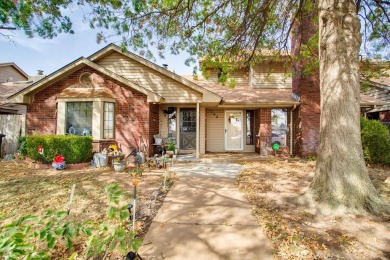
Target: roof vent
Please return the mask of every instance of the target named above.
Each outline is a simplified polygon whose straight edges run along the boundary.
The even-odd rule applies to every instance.
[[[37,75],[45,75],[43,73],[45,72],[42,70],[37,70]]]
[[[165,69],[168,69],[168,64],[162,64]]]
[[[87,87],[92,85],[91,74],[92,73],[86,72],[82,73],[79,77],[79,82],[81,85],[82,86]]]

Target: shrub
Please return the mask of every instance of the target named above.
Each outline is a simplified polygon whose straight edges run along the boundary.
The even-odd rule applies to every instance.
[[[89,162],[92,157],[92,138],[85,136],[61,135],[33,135],[31,136],[27,136],[26,148],[27,150],[27,156],[35,160],[45,163],[51,163],[55,157],[59,155],[64,155],[66,163],[76,163]],[[38,153],[38,146],[43,146],[43,154]]]
[[[18,151],[19,155],[23,157],[27,155],[27,151],[26,142],[27,137],[25,136],[20,136],[18,139]]]
[[[390,164],[390,139],[389,132],[386,126],[380,122],[375,120],[369,120],[365,118],[361,118],[361,135],[362,139],[363,151],[366,162],[371,163]]]

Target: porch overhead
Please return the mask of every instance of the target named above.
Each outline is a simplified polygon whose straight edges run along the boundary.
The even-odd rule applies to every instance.
[[[228,86],[214,83],[202,83],[202,86],[208,89],[213,91],[222,97],[222,101],[219,107],[232,107],[230,108],[246,106],[247,107],[292,107],[295,105],[299,105],[300,102],[296,100],[292,97],[291,89],[276,89],[254,88],[247,86],[239,85],[233,88]]]

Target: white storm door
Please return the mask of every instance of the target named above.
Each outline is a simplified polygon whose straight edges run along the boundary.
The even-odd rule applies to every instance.
[[[243,112],[241,111],[225,111],[225,150],[243,150]]]

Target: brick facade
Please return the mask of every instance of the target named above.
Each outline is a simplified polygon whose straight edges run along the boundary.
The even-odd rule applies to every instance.
[[[271,147],[272,139],[271,117],[271,108],[260,108],[259,111],[259,128],[258,132],[260,147],[260,154],[264,155],[266,154],[270,154],[272,151]]]
[[[148,103],[146,95],[130,88],[121,83],[114,80],[89,67],[86,66],[81,69],[52,84],[44,89],[34,94],[33,102],[27,106],[27,134],[35,133],[42,134],[55,134],[57,125],[56,96],[68,87],[77,88],[82,88],[78,80],[80,75],[85,72],[90,72],[92,76],[93,85],[106,88],[112,95],[115,99],[115,131],[113,143],[117,143],[124,153],[127,154],[133,149],[138,147],[139,136],[149,146],[151,138],[154,133],[158,133],[158,112],[159,106]],[[103,145],[110,141],[104,140]],[[150,154],[152,148],[148,148]]]
[[[313,69],[308,73],[304,68],[311,60],[297,59],[301,61],[293,62],[292,69],[293,74],[292,83],[292,92],[300,98],[301,105],[294,110],[293,117],[294,124],[293,135],[293,154],[300,156],[312,156],[317,154],[317,148],[319,144],[320,118],[320,93],[319,68]],[[302,17],[301,20],[295,23],[293,29],[293,34],[291,39],[292,53],[293,59],[298,57],[300,55],[302,46],[308,43],[311,38],[315,35],[318,30],[317,25],[312,24],[312,15],[310,14]],[[311,24],[313,26],[307,26]]]

